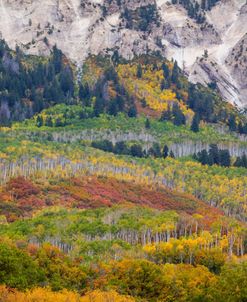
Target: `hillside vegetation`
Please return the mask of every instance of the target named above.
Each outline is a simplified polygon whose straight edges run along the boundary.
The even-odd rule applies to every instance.
[[[175,62],[170,62],[158,55],[142,56],[126,62],[115,52],[113,57],[92,56],[87,59],[80,72],[55,46],[48,58],[25,56],[18,50],[12,51],[1,41],[0,54],[0,234],[0,301],[129,302],[183,302],[188,301],[237,302],[246,300],[247,199],[247,125],[246,116],[220,98],[213,83],[207,88],[190,83]]]

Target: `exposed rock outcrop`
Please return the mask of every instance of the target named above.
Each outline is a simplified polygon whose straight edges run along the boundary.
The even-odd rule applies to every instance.
[[[188,16],[188,12],[180,5],[173,5],[169,0],[143,0],[139,1],[129,0],[122,1],[112,0],[45,0],[41,1],[33,0],[0,0],[0,31],[3,37],[13,49],[17,43],[26,53],[43,55],[47,55],[55,43],[69,57],[80,65],[89,54],[110,53],[116,48],[124,58],[129,59],[136,55],[153,51],[159,51],[166,56],[177,60],[179,65],[187,72],[193,82],[200,82],[204,84],[215,81],[220,91],[225,99],[240,106],[247,105],[245,80],[246,76],[246,52],[245,45],[247,29],[247,7],[246,0],[220,0],[211,10],[203,12],[205,21],[200,24]],[[236,54],[243,48],[244,50],[236,63]],[[208,60],[200,60],[206,54]]]

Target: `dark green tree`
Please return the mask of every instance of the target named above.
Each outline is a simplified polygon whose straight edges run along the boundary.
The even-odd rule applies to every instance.
[[[162,63],[162,67],[163,73],[165,79],[169,78],[170,74],[170,71],[168,67],[165,63]]]
[[[135,144],[131,146],[130,152],[132,156],[137,157],[143,157],[143,153],[141,145],[137,144]]]
[[[127,155],[131,152],[128,149],[128,148],[125,142],[124,141],[120,141],[116,143],[114,149],[114,153],[119,154],[125,154]]]
[[[228,122],[228,124],[230,131],[236,131],[237,129],[236,119],[234,115],[230,115]]]
[[[194,132],[199,132],[199,129],[200,119],[198,114],[195,114],[192,121],[191,127],[190,129]]]
[[[133,104],[130,108],[128,112],[128,116],[132,118],[137,116],[137,110],[135,105]]]
[[[102,113],[104,112],[105,102],[103,98],[99,96],[97,96],[96,99],[94,106],[94,115],[97,117]]]
[[[138,64],[137,69],[137,78],[142,78],[142,68],[141,64]]]
[[[83,106],[90,106],[90,91],[88,83],[87,82],[83,85],[84,84],[80,84],[79,89],[79,98],[82,103]]]
[[[39,127],[43,126],[43,117],[40,115],[38,115],[36,122],[37,127]]]
[[[145,127],[146,129],[150,129],[151,125],[150,122],[151,121],[147,118],[145,122]]]
[[[210,145],[209,154],[209,163],[207,164],[211,165],[216,164],[218,165],[220,163],[219,152],[218,146],[216,144],[212,144]]]
[[[219,163],[221,166],[228,167],[231,165],[231,159],[230,154],[228,150],[219,150]]]
[[[180,108],[178,104],[176,103],[175,102],[172,109],[173,121],[174,125],[179,126],[183,125],[187,122],[186,121],[185,117]]]
[[[63,65],[62,60],[62,54],[61,50],[58,49],[56,45],[53,47],[52,58],[52,62],[54,66],[55,72],[56,74],[60,73]]]
[[[178,83],[179,73],[179,69],[177,63],[177,61],[175,61],[174,64],[172,71],[171,79],[172,83],[176,84]]]
[[[48,116],[45,121],[45,126],[49,127],[53,127],[53,122],[51,116]]]
[[[171,150],[169,155],[171,158],[175,158],[175,156],[172,150]]]
[[[165,111],[163,111],[160,119],[162,121],[172,121],[172,114],[171,110],[170,105],[168,105],[168,109]]]
[[[163,149],[163,153],[162,151],[163,155],[163,157],[166,158],[169,156],[169,149],[167,145],[165,145]]]

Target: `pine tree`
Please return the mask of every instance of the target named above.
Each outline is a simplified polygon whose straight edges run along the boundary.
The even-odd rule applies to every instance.
[[[79,89],[79,98],[83,105],[84,106],[90,106],[90,91],[88,83],[87,82],[83,85],[84,84],[80,84]]]
[[[60,84],[61,88],[65,95],[69,93],[70,96],[73,96],[74,91],[73,74],[70,68],[64,68],[60,76]]]
[[[220,161],[219,154],[219,150],[217,145],[216,144],[212,144],[210,145],[209,154],[209,165],[211,165],[215,164],[219,165]]]
[[[241,157],[237,157],[235,162],[234,165],[236,167],[242,167],[243,163],[242,162],[242,158]]]
[[[142,78],[142,68],[141,64],[138,64],[137,69],[137,78]]]
[[[99,96],[97,96],[95,101],[94,108],[94,115],[97,117],[102,113],[104,112],[104,106],[105,104],[104,99]]]
[[[149,153],[148,151],[149,155],[156,157],[154,158],[159,158],[161,157],[161,153],[160,146],[158,143],[154,143],[152,147],[149,151]]]
[[[36,126],[38,127],[42,127],[43,125],[43,117],[40,115],[38,115],[36,122]]]
[[[198,158],[199,162],[200,162],[204,165],[210,164],[209,154],[208,154],[207,150],[203,149],[205,150],[202,150],[200,153],[199,151]]]
[[[243,154],[242,157],[242,166],[246,168],[247,168],[247,158],[246,154]]]
[[[114,149],[114,153],[119,154],[128,154],[130,153],[127,146],[126,147],[126,143],[123,141],[119,141],[121,142],[117,142],[115,145]]]
[[[221,166],[228,167],[231,165],[231,158],[228,150],[220,150],[219,153],[219,163]]]
[[[151,126],[150,123],[149,119],[147,118],[145,122],[145,127],[146,129],[150,129]]]
[[[53,122],[51,117],[49,116],[48,116],[45,121],[45,126],[49,127],[53,127]]]
[[[228,123],[230,131],[236,131],[237,130],[236,119],[234,115],[231,115],[228,121]]]
[[[165,79],[169,78],[170,74],[170,72],[168,66],[164,63],[162,63],[162,67],[164,79]]]
[[[60,127],[64,126],[64,124],[60,118],[57,118],[55,121],[55,127]]]
[[[242,167],[247,168],[247,158],[246,154],[244,154],[240,157],[237,157],[237,158],[234,164],[235,167]]]
[[[168,109],[165,111],[163,111],[160,119],[162,121],[171,121],[172,119],[172,113],[170,107],[170,105],[168,105]]]
[[[142,148],[140,145],[136,144],[135,144],[131,146],[131,151],[130,151],[132,156],[137,157],[143,157],[143,153]]]
[[[186,121],[185,117],[177,103],[176,103],[173,105],[172,112],[174,118],[173,121],[174,125],[178,126],[183,125],[187,122]]]
[[[109,107],[107,111],[110,115],[116,116],[118,112],[118,108],[117,104],[115,100],[112,100],[109,105]]]
[[[191,128],[190,127],[191,131],[195,132],[199,132],[199,129],[200,119],[198,114],[195,114],[192,121]]]
[[[172,152],[171,150],[169,155],[171,158],[175,158],[175,154],[174,156],[173,150]]]
[[[163,153],[162,151],[163,155],[163,158],[167,158],[169,155],[169,149],[167,145],[165,145],[163,149]]]
[[[160,84],[160,90],[163,91],[165,89],[166,85],[165,80],[163,79]]]
[[[128,112],[128,116],[132,118],[132,117],[136,117],[137,115],[137,110],[135,106],[136,105],[132,105],[129,110]]]
[[[56,75],[57,74],[61,72],[62,66],[63,65],[62,62],[62,54],[61,50],[58,49],[56,45],[53,47],[52,60],[54,67]]]
[[[175,61],[172,72],[171,79],[172,83],[177,84],[178,82],[179,73],[179,69],[177,63],[177,61]]]

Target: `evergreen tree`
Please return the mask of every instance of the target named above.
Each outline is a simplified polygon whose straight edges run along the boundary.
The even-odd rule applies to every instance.
[[[237,157],[235,162],[234,165],[236,167],[242,167],[243,163],[242,162],[242,158],[241,157]]]
[[[242,157],[242,167],[243,167],[247,168],[247,158],[246,154],[243,154]]]
[[[231,165],[231,158],[228,150],[220,150],[219,153],[219,163],[221,166],[228,167]]]
[[[178,82],[179,73],[179,69],[177,63],[177,61],[175,61],[174,64],[172,71],[171,79],[172,83],[177,84]]]
[[[60,118],[57,118],[55,121],[55,127],[60,127],[64,126],[64,124]]]
[[[43,117],[40,115],[38,115],[36,122],[37,127],[39,127],[43,126]]]
[[[238,131],[240,134],[244,134],[244,126],[242,122],[240,121],[238,125]]]
[[[45,126],[49,127],[53,127],[53,122],[51,116],[48,116],[45,121]]]
[[[167,158],[169,155],[169,149],[167,145],[165,145],[163,149],[163,153],[162,151],[163,155],[163,158]]]
[[[62,90],[65,95],[70,94],[68,95],[73,96],[74,90],[73,75],[71,70],[69,69],[71,68],[64,68],[62,71],[60,78],[60,85]]]
[[[39,112],[43,110],[44,108],[44,101],[42,96],[40,93],[35,95],[35,100],[33,106],[33,111],[35,112]]]
[[[183,125],[187,122],[186,121],[185,117],[180,108],[178,104],[176,103],[174,103],[172,110],[172,114],[174,118],[173,121],[174,125],[178,126]]]
[[[114,150],[114,148],[112,142],[108,140],[104,140],[102,141],[96,141],[92,142],[91,146],[94,148],[96,148],[102,150],[106,152],[113,152]]]
[[[207,164],[211,165],[215,164],[219,165],[220,161],[219,154],[219,150],[217,145],[216,144],[212,144],[210,145],[209,154],[209,163]]]
[[[166,85],[165,80],[163,79],[160,84],[160,90],[163,91],[165,89]]]
[[[162,63],[162,67],[164,79],[165,79],[169,78],[170,74],[170,71],[168,67],[165,63]]]
[[[137,69],[137,78],[142,78],[142,68],[141,64],[138,64]]]
[[[171,121],[172,119],[172,113],[170,107],[170,105],[168,105],[168,109],[165,111],[163,111],[160,119],[162,121]]]
[[[192,121],[191,128],[190,127],[191,131],[195,132],[199,132],[199,126],[200,122],[199,115],[197,114],[195,114]]]
[[[114,149],[114,153],[119,154],[124,154],[128,155],[130,153],[127,146],[126,147],[126,143],[123,141],[119,141],[121,142],[117,142],[115,145]]]
[[[116,102],[118,112],[120,112],[124,111],[125,105],[125,101],[123,97],[121,96],[117,96],[115,100],[115,104]]]
[[[128,116],[132,118],[132,117],[136,117],[137,115],[137,110],[135,105],[133,104],[130,108],[128,112]]]
[[[175,154],[174,156],[173,150],[172,152],[171,150],[169,155],[171,158],[175,158]]]
[[[228,124],[230,131],[235,131],[237,130],[236,119],[234,115],[232,115],[229,117]]]
[[[52,58],[52,62],[54,66],[55,72],[57,74],[61,72],[62,66],[63,65],[62,60],[62,54],[61,50],[58,49],[56,45],[53,47]]]
[[[160,146],[158,143],[154,143],[152,147],[149,151],[148,154],[155,157],[155,158],[159,158],[161,157],[161,153]]]
[[[137,157],[143,157],[143,153],[142,148],[140,145],[136,144],[135,144],[131,146],[130,152],[132,156]]]
[[[115,100],[112,100],[109,105],[108,112],[110,115],[116,116],[118,112],[118,108],[117,104]]]
[[[150,123],[149,119],[147,118],[145,122],[145,127],[146,129],[150,129],[151,126]]]
[[[115,64],[113,65],[118,65],[120,60],[120,58],[118,50],[115,49],[112,56],[112,62]]]
[[[105,104],[104,99],[99,96],[97,96],[95,101],[94,108],[94,114],[97,118],[102,112],[103,114],[104,110]]]
[[[199,152],[198,156],[198,160],[204,165],[210,164],[210,161],[209,156],[207,150],[203,149],[205,150],[203,150],[200,152]]]
[[[247,158],[246,154],[244,154],[240,157],[237,157],[237,158],[234,164],[235,167],[242,167],[247,168]]]
[[[84,84],[80,84],[79,89],[79,98],[83,105],[84,106],[90,106],[90,91],[88,83],[87,82],[83,85]]]
[[[49,82],[52,82],[54,80],[55,76],[55,68],[53,64],[49,63],[46,70],[46,77]]]

